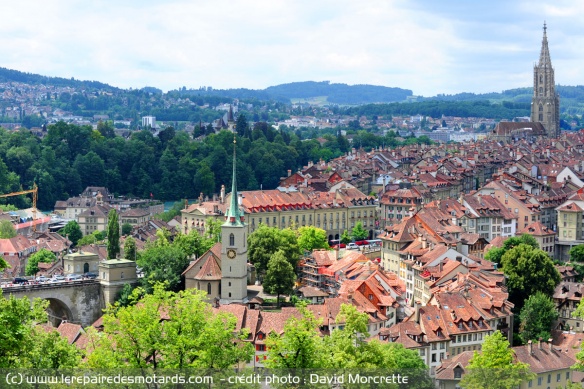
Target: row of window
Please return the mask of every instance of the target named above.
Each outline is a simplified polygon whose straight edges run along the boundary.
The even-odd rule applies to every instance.
[[[538,377],[537,380],[537,385],[540,386],[543,384],[543,378],[545,377]],[[552,374],[548,374],[547,377],[547,384],[550,384],[552,381]],[[556,382],[560,382],[561,380],[561,373],[557,373],[556,376]],[[567,382],[570,378],[570,372],[568,371],[569,372],[565,372],[565,379]],[[533,387],[533,380],[528,381],[528,387]]]

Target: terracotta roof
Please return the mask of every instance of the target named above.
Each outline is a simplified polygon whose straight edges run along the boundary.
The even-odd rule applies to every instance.
[[[552,230],[544,225],[539,221],[537,221],[530,224],[523,229],[518,232],[517,235],[526,234],[532,235],[535,236],[543,236],[556,235],[556,233]]]
[[[82,325],[67,322],[63,321],[57,329],[61,336],[65,337],[68,341],[69,344],[73,344],[77,339],[83,331]]]
[[[530,370],[537,374],[559,370],[568,369],[577,362],[565,352],[560,350],[548,343],[542,342],[541,349],[537,343],[532,345],[532,351],[530,354],[528,345],[513,347],[517,360],[530,365]]]

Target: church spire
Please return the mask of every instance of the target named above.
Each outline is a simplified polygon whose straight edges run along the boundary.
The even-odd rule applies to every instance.
[[[544,21],[543,32],[542,45],[541,49],[539,62],[538,66],[543,67],[551,67],[551,62],[548,44],[547,35],[547,27],[545,22]]]
[[[237,186],[236,181],[236,134],[234,134],[233,145],[233,164],[232,187],[231,196],[229,209],[226,216],[226,225],[243,225],[243,215],[239,209],[238,198]]]

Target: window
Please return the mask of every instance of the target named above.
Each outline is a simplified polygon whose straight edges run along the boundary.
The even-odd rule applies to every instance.
[[[230,234],[230,238],[229,236],[230,241],[228,242],[230,242],[230,246],[235,246],[235,239],[234,234]]]
[[[560,382],[561,378],[561,373],[557,373],[557,377],[556,381],[559,382]]]
[[[207,286],[207,294],[210,295],[211,295],[211,283],[208,283]]]

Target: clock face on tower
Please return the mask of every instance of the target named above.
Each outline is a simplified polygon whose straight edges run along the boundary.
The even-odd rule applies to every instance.
[[[228,251],[227,249],[227,254],[228,258],[232,259],[236,257],[236,251],[233,249],[229,249]]]

